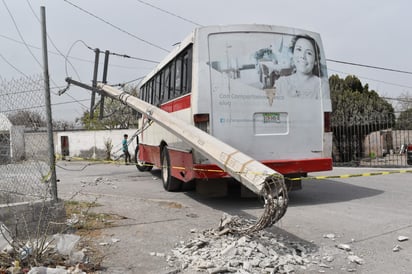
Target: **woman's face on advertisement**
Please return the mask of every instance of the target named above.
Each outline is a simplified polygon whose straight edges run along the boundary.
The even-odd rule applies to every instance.
[[[296,42],[294,49],[293,57],[296,68],[297,71],[305,74],[309,74],[312,73],[313,68],[315,64],[315,50],[312,43],[307,39],[303,38],[299,38]]]

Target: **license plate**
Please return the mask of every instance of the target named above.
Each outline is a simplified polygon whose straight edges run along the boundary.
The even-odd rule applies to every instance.
[[[263,122],[266,123],[280,123],[280,113],[263,113]]]

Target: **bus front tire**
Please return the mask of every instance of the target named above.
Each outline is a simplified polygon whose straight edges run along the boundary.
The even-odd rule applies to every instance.
[[[161,176],[163,184],[163,186],[165,190],[170,192],[177,191],[181,189],[182,183],[181,181],[173,177],[172,178],[171,170],[172,170],[169,152],[167,148],[168,147],[163,147],[161,154]]]
[[[135,152],[134,159],[136,164],[136,168],[141,172],[151,171],[153,167],[153,164],[152,164],[142,161],[141,162],[138,158],[138,145],[135,150]]]

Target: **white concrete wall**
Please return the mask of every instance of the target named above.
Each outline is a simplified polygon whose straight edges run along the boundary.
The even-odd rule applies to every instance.
[[[12,126],[11,122],[9,120],[4,114],[0,113],[0,131],[10,131],[10,130]]]
[[[25,149],[24,130],[24,126],[12,126],[11,131],[11,156],[13,160],[18,161],[22,160],[26,156],[25,153]]]
[[[105,143],[107,140],[111,140],[113,146],[112,153],[115,157],[119,157],[123,154],[121,145],[124,134],[128,134],[130,139],[138,129],[129,129],[125,130],[107,130],[85,131],[63,131],[54,133],[55,155],[62,155],[62,151],[61,136],[68,136],[69,144],[69,157],[94,157],[100,159],[104,158],[104,153],[106,150]],[[136,140],[129,144],[129,151],[133,158],[136,146]]]

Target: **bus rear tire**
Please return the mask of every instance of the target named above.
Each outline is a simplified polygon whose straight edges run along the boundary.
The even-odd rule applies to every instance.
[[[177,191],[181,189],[182,183],[181,181],[173,177],[172,176],[172,170],[169,152],[167,148],[167,146],[166,146],[162,148],[161,157],[161,176],[163,184],[163,186],[165,190],[170,192]]]
[[[135,150],[135,152],[134,159],[136,164],[136,168],[141,172],[151,171],[153,167],[153,164],[152,164],[142,161],[141,162],[138,158],[138,152],[139,150],[138,145]]]

